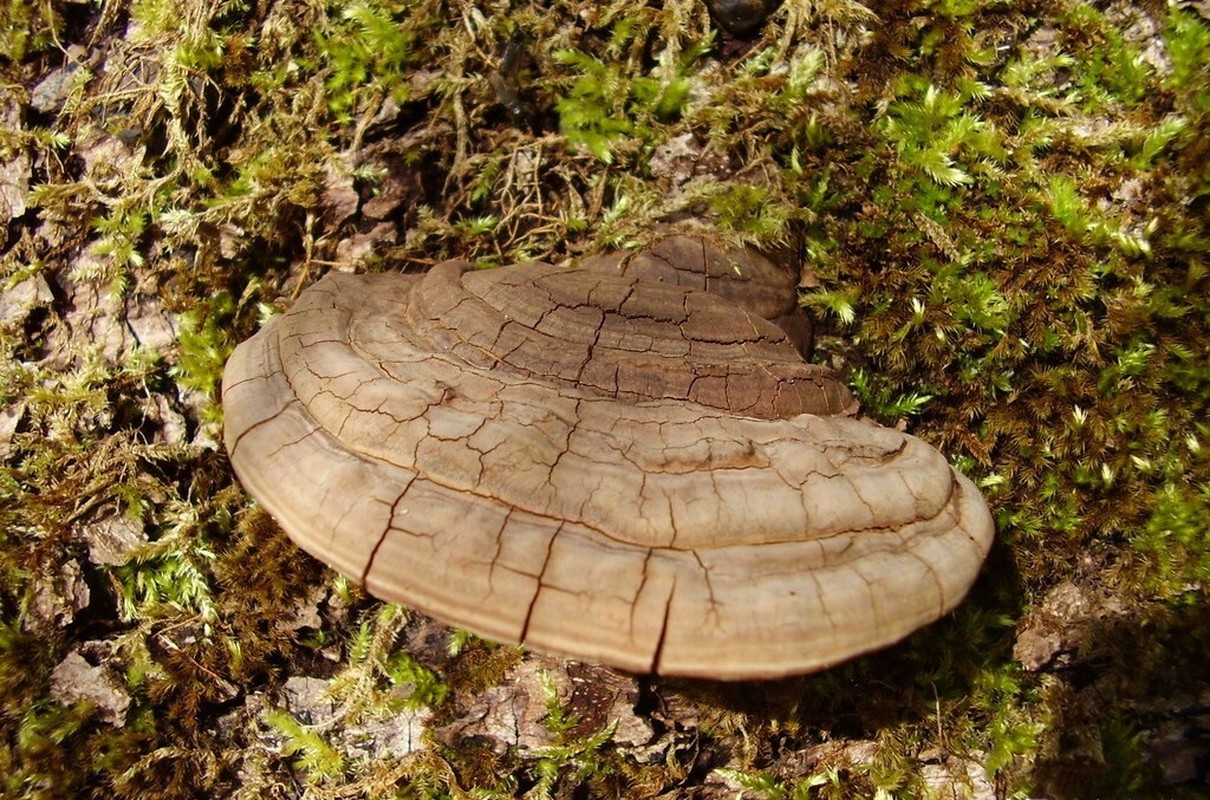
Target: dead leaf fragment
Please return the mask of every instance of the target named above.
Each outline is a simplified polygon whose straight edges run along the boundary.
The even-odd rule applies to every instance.
[[[321,202],[324,222],[331,228],[335,228],[357,213],[360,197],[354,186],[353,176],[334,161],[328,165]]]
[[[148,538],[142,524],[122,514],[113,514],[80,526],[77,534],[89,547],[89,561],[95,564],[117,566],[128,563],[134,551],[146,543]]]
[[[87,607],[91,598],[91,594],[78,563],[72,560],[64,563],[59,569],[58,573],[45,580],[39,582],[36,586],[31,607],[31,616],[27,623],[34,620],[64,628],[73,621],[76,613]]]
[[[39,273],[30,276],[11,287],[0,292],[0,326],[19,326],[35,309],[50,305],[53,301],[53,295],[50,287],[45,278]]]
[[[25,403],[18,403],[0,410],[0,460],[6,459],[11,451],[12,438],[25,412]]]
[[[130,695],[105,665],[92,666],[78,651],[72,651],[53,671],[51,677],[51,695],[64,704],[91,702],[98,710],[103,721],[115,727],[123,727],[131,700]]]
[[[28,153],[23,149],[14,149],[7,155],[0,149],[0,237],[5,237],[4,230],[10,221],[24,215],[27,207],[26,201],[29,191],[31,163]],[[17,130],[21,128],[21,110],[15,99],[11,99],[0,108],[0,129]],[[4,245],[4,239],[0,238],[0,247]]]

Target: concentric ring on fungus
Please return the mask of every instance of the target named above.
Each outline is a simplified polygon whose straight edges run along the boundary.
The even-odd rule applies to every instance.
[[[629,277],[530,263],[481,272],[450,261],[421,276],[328,274],[232,355],[222,385],[228,450],[239,479],[301,547],[382,596],[483,636],[636,671],[727,679],[766,678],[815,670],[896,641],[955,607],[975,577],[992,539],[991,516],[975,487],[931,447],[908,435],[853,419],[856,403],[828,369],[805,363],[781,329],[716,294]]]

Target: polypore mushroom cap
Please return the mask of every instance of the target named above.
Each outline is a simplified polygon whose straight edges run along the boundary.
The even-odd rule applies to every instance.
[[[798,278],[753,249],[740,247],[723,249],[705,235],[675,233],[660,238],[649,247],[634,251],[612,251],[578,261],[577,269],[601,272],[703,290],[722,297],[768,320],[791,311],[795,306]]]
[[[746,247],[721,247],[705,234],[674,233],[662,237],[649,247],[633,251],[612,251],[585,258],[575,264],[577,269],[599,272],[704,290],[722,297],[757,315],[772,321],[784,330],[804,356],[811,351],[813,332],[810,321],[797,302],[797,288],[800,276],[782,268],[757,251]]]
[[[225,442],[239,479],[302,547],[384,598],[401,602],[487,637],[639,671],[729,679],[773,677],[817,669],[895,641],[956,606],[974,579],[992,538],[991,518],[975,487],[919,439],[849,418],[855,403],[829,371],[804,363],[780,329],[714,294],[627,278],[529,263],[480,273],[450,261],[422,276],[329,274],[233,354],[224,375]]]

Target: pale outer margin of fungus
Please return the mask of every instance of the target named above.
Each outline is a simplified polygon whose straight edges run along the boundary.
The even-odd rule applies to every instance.
[[[483,636],[641,672],[723,679],[770,678],[816,670],[895,642],[954,608],[968,591],[990,546],[994,525],[979,491],[935,450],[910,435],[845,417],[746,418],[680,401],[622,402],[471,366],[449,353],[432,353],[401,319],[402,300],[418,277],[328,275],[232,354],[223,381],[226,445],[240,480],[300,546],[384,599],[400,602]]]

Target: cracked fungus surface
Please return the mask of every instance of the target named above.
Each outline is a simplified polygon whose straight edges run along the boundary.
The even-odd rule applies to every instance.
[[[225,441],[239,479],[302,547],[384,598],[398,601],[481,635],[636,671],[730,679],[772,677],[817,669],[893,642],[955,607],[969,588],[990,545],[993,525],[981,495],[939,453],[914,437],[854,419],[854,400],[828,369],[805,363],[781,329],[715,294],[628,277],[531,263],[480,272],[450,261],[422,276],[329,274],[233,354],[224,377]]]

